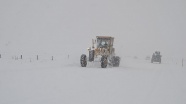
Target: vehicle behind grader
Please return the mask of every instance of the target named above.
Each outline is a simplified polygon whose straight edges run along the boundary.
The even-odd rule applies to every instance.
[[[80,63],[82,67],[86,67],[88,62],[100,62],[102,68],[106,68],[108,64],[109,65],[110,65],[114,67],[119,67],[120,62],[120,58],[119,56],[115,56],[115,48],[113,47],[114,39],[113,37],[107,36],[97,36],[95,41],[93,38],[92,43],[92,47],[88,48],[88,54],[89,52],[88,58],[86,54],[82,54],[80,58]],[[95,46],[96,44],[96,48]]]

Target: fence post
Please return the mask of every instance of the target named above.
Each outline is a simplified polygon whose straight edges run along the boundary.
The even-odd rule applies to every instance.
[[[21,58],[22,60],[22,56],[21,54]]]
[[[182,58],[182,68],[183,66],[183,62],[184,60]]]
[[[37,56],[37,60],[39,60],[38,54]]]

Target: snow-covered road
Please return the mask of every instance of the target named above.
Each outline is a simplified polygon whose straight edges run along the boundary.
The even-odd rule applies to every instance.
[[[86,68],[80,67],[78,63],[73,63],[67,62],[62,64],[60,61],[40,62],[36,62],[28,63],[19,61],[15,62],[7,63],[0,61],[1,66],[0,71],[0,104],[186,104],[186,67],[182,68],[181,66],[177,65],[162,63],[164,64],[152,64],[148,61],[142,60],[133,60],[124,60],[121,66],[117,68],[108,68],[104,69],[97,67],[90,66]]]

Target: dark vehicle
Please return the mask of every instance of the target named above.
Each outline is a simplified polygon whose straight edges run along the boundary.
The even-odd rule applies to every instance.
[[[163,56],[161,56],[159,51],[155,51],[157,52],[153,53],[151,60],[151,63],[156,62],[162,63],[161,62],[161,57]]]

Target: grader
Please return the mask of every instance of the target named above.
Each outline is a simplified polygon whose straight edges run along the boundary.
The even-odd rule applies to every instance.
[[[119,56],[115,56],[115,48],[113,48],[114,38],[115,37],[105,36],[98,36],[97,35],[96,40],[92,39],[92,47],[88,48],[88,58],[86,54],[82,54],[80,58],[80,63],[82,67],[86,67],[88,62],[100,62],[101,66],[101,68],[106,68],[108,64],[109,65],[110,65],[114,67],[119,67],[120,62],[120,58]]]

